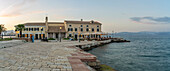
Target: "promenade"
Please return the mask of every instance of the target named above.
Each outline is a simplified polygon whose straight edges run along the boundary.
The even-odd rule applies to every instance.
[[[78,48],[74,47],[75,45],[86,44],[92,43],[97,41],[83,41],[80,43],[77,41],[63,41],[61,42],[40,42],[30,43],[30,42],[19,45],[16,45],[8,48],[4,48],[0,49],[0,71],[91,71],[93,70],[80,60],[80,59],[89,60],[87,59],[96,60],[96,56],[93,55],[89,53],[83,51]]]

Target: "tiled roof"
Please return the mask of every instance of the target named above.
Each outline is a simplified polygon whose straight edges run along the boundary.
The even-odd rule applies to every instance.
[[[74,24],[72,23],[77,24],[102,24],[100,22],[96,21],[71,21],[65,20],[66,23],[70,23]]]
[[[63,26],[48,26],[48,32],[66,32],[65,27]],[[62,27],[61,31],[60,28],[60,27]]]
[[[64,22],[48,22],[48,24],[64,24]]]
[[[23,25],[28,26],[45,26],[45,22],[34,22],[36,23],[32,22],[34,23],[26,23]],[[48,22],[48,24],[65,24],[62,22]]]
[[[26,23],[23,25],[28,26],[45,26],[45,23]]]

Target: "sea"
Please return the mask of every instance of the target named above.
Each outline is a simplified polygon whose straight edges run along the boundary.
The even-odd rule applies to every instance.
[[[101,64],[105,64],[112,67],[113,68],[117,71],[170,71],[170,33],[168,32],[159,33],[151,32],[142,32],[136,33],[122,32],[124,33],[119,33],[114,35],[114,37],[120,37],[131,41],[132,42],[122,43],[112,43],[101,46],[90,51],[88,51],[92,54],[97,56],[98,60],[100,60]]]

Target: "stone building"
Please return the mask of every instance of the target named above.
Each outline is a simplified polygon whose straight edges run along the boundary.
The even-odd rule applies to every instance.
[[[99,22],[91,20],[93,21],[82,21],[84,20],[78,21],[71,21],[65,20],[64,22],[67,34],[66,32],[66,36],[69,37],[73,37],[77,39],[78,37],[79,36],[83,38],[89,37],[93,37],[94,36],[94,38],[97,37],[96,35],[92,35],[92,32],[94,34],[100,32],[101,32],[101,25],[103,25]],[[91,35],[92,36],[89,35],[90,33]]]
[[[99,22],[91,20],[93,21],[83,21],[81,18],[81,21],[78,21],[66,20],[63,22],[48,22],[48,17],[46,17],[45,20],[45,22],[41,22],[29,23],[24,23],[25,27],[25,28],[22,33],[23,37],[26,38],[31,38],[29,37],[34,36],[36,40],[37,39],[41,39],[46,37],[49,38],[59,39],[60,37],[64,38],[68,38],[70,37],[75,38],[77,39],[79,35],[82,38],[91,37],[95,38],[101,35],[95,35],[95,33],[97,33],[101,32],[101,25],[103,25]],[[19,33],[15,33],[18,34],[15,36],[19,37],[20,34]]]

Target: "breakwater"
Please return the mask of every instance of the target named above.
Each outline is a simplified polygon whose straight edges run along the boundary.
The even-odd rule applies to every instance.
[[[107,44],[117,42],[115,43],[120,42],[130,42],[130,41],[122,39],[123,38],[119,39],[121,38],[117,39],[119,38],[114,39],[116,38],[112,39],[109,39],[101,41],[93,42],[94,43],[85,44],[81,45],[83,44],[79,45],[77,45],[75,46],[85,51],[88,51],[94,49],[92,48],[97,48],[98,46],[102,46]],[[101,67],[99,66],[101,65],[99,59],[98,61],[96,57],[96,60],[92,60],[91,62],[91,60],[83,61],[84,62],[89,66],[97,70],[98,71],[100,71]]]
[[[102,46],[106,44],[112,43],[116,43],[127,42],[131,42],[122,38],[110,38],[112,39],[107,39],[100,41],[95,42],[88,44],[80,45],[76,45],[76,47],[78,47],[83,50],[86,51],[88,51],[99,46]]]

